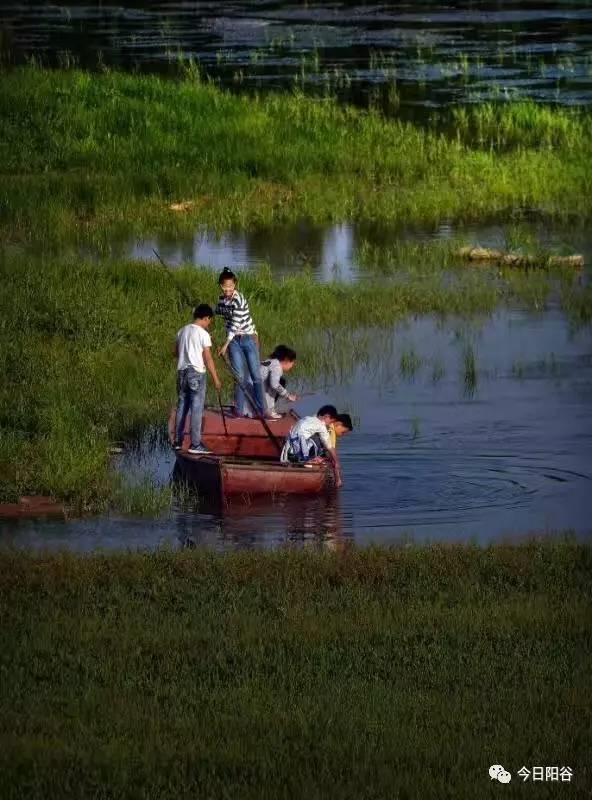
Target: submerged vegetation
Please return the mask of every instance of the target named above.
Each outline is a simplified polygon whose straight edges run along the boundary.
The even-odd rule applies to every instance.
[[[188,69],[186,78],[178,81],[112,72],[44,71],[30,67],[0,73],[0,223],[6,236],[54,241],[74,235],[99,239],[123,225],[137,232],[153,228],[188,231],[200,223],[220,229],[306,218],[318,221],[354,219],[406,224],[477,218],[523,208],[553,215],[588,217],[592,165],[592,122],[589,114],[542,107],[529,103],[479,107],[459,115],[451,136],[341,105],[331,99],[313,99],[297,94],[252,98],[233,95],[201,80],[196,69]]]
[[[338,797],[472,798],[495,796],[486,770],[494,760],[514,773],[525,763],[570,765],[576,794],[589,782],[590,662],[592,647],[589,624],[592,560],[590,546],[560,540],[489,548],[438,546],[359,550],[328,554],[287,551],[218,555],[202,552],[73,556],[0,552],[0,667],[3,677],[0,699],[0,762],[4,796],[12,800],[57,797],[239,797],[243,798]],[[541,783],[539,795],[553,797],[557,786]]]

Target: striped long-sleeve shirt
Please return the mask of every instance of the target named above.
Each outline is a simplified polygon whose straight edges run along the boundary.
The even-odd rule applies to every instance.
[[[216,314],[222,316],[225,323],[227,334],[227,342],[229,342],[237,335],[256,334],[256,329],[250,313],[249,305],[245,297],[239,292],[235,290],[231,297],[227,298],[223,295],[220,296],[216,309]]]

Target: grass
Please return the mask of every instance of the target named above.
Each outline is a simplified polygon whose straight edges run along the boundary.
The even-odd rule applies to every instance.
[[[463,356],[463,376],[466,396],[473,396],[477,390],[478,382],[478,372],[474,350],[471,344],[467,344],[464,349]]]
[[[161,515],[171,509],[173,491],[171,486],[156,486],[151,475],[144,475],[141,479],[134,482],[123,481],[113,492],[113,503],[118,510],[127,515],[136,516],[145,516],[149,517]]]
[[[52,242],[76,237],[107,241],[120,229],[188,231],[200,224],[223,229],[307,218],[319,222],[349,219],[411,224],[477,219],[526,207],[553,216],[589,219],[592,143],[590,115],[546,108],[526,103],[479,107],[458,118],[457,134],[452,136],[337,104],[333,99],[317,100],[298,94],[253,98],[231,95],[200,79],[197,70],[188,70],[186,79],[176,81],[113,72],[47,71],[30,67],[0,72],[0,224],[6,236]],[[170,211],[169,204],[188,200],[183,212]],[[497,149],[485,146],[495,136]]]
[[[98,797],[321,798],[468,798],[497,796],[487,773],[490,763],[501,763],[514,774],[524,764],[568,765],[574,770],[572,791],[583,797],[589,780],[590,660],[592,653],[589,618],[592,559],[590,547],[569,540],[521,545],[403,547],[327,554],[295,551],[238,553],[223,556],[202,552],[73,556],[0,552],[0,666],[3,677],[0,698],[0,767],[5,800]],[[541,782],[536,794],[554,798],[557,786]]]

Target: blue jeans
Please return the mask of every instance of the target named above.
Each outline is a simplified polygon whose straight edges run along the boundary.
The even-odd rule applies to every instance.
[[[206,388],[206,374],[198,372],[193,366],[177,372],[177,381],[178,399],[176,423],[176,444],[181,445],[183,440],[185,424],[187,415],[191,410],[191,447],[198,447],[201,443],[201,430]]]
[[[258,407],[256,410],[261,414],[265,413],[266,408],[261,377],[260,357],[255,336],[251,335],[243,335],[232,339],[228,348],[229,359],[234,373],[244,386],[252,389],[252,394]],[[243,414],[247,411],[246,399],[243,391],[239,385],[235,383],[235,406],[237,413]],[[253,382],[250,388],[249,378]]]

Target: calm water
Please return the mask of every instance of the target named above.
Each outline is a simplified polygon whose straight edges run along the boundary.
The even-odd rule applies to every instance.
[[[558,254],[583,254],[588,272],[592,263],[592,232],[590,228],[536,220],[521,222],[516,228],[509,224],[454,225],[443,223],[433,229],[412,230],[344,223],[317,227],[305,221],[271,228],[219,233],[200,229],[190,236],[174,236],[159,234],[143,239],[128,237],[109,243],[109,256],[158,262],[156,251],[170,267],[189,264],[210,268],[217,271],[227,266],[239,272],[268,265],[276,276],[288,275],[308,268],[318,280],[353,282],[365,276],[375,275],[381,266],[370,268],[363,252],[367,246],[378,249],[387,260],[389,250],[405,243],[444,243],[456,240],[469,244],[504,250],[515,250],[519,244],[525,252],[543,251]]]
[[[0,542],[24,547],[75,548],[152,548],[165,544],[175,547],[203,544],[219,549],[290,546],[340,547],[354,540],[358,544],[399,542],[409,536],[416,540],[475,540],[482,543],[571,529],[581,536],[592,535],[592,330],[571,331],[564,317],[554,310],[535,316],[514,309],[471,324],[459,320],[442,323],[426,317],[396,327],[391,334],[377,333],[374,359],[299,405],[300,412],[313,412],[327,399],[352,412],[357,420],[355,432],[340,443],[346,484],[338,497],[235,503],[223,511],[182,506],[156,520],[109,517],[63,522],[0,524]],[[128,474],[153,476],[163,484],[171,480],[174,458],[169,449],[147,441],[121,456],[117,466]],[[477,363],[477,385],[465,383],[463,355],[470,344]],[[401,354],[413,351],[419,364],[413,375],[401,370]]]
[[[452,102],[471,102],[492,97],[526,97],[565,104],[589,104],[592,99],[592,8],[589,1],[529,2],[476,0],[457,8],[451,3],[424,1],[393,3],[351,2],[271,2],[267,0],[229,0],[223,3],[175,0],[61,3],[5,0],[0,6],[1,42],[4,62],[17,63],[33,55],[44,63],[68,65],[74,63],[93,68],[101,65],[174,73],[180,57],[196,59],[205,73],[227,86],[250,89],[283,88],[297,86],[316,92],[331,92],[342,98],[365,104],[370,100],[410,117]]]

